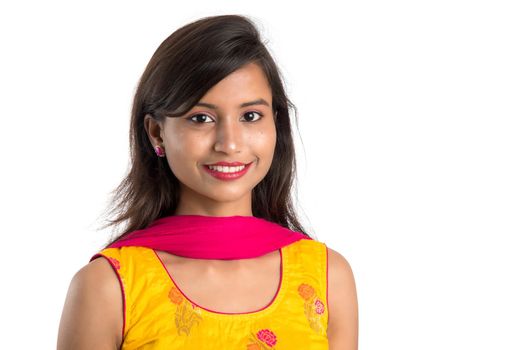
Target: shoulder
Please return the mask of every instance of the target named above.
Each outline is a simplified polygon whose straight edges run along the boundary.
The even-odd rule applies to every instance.
[[[328,266],[328,308],[329,312],[328,329],[328,337],[331,345],[336,349],[342,348],[356,350],[358,342],[358,305],[355,278],[349,262],[342,254],[328,247],[327,246]]]
[[[94,349],[119,349],[122,340],[123,312],[123,299],[119,279],[112,265],[104,258],[99,257],[94,259],[75,273],[70,283],[59,326],[58,349]]]
[[[121,298],[120,277],[116,271],[120,268],[118,260],[108,255],[105,254],[97,256],[86,265],[76,272],[72,279],[71,284],[73,286],[81,286],[84,293],[91,293],[96,292],[105,298],[101,300],[112,299],[111,302],[115,302],[114,297]]]

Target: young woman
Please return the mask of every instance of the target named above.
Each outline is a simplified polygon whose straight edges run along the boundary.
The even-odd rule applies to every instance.
[[[123,232],[92,257],[89,263],[77,272],[71,282],[59,327],[58,350],[76,349],[307,349],[356,350],[358,342],[358,318],[356,289],[351,267],[343,256],[305,233],[296,215],[290,195],[295,176],[295,157],[289,113],[294,106],[287,98],[277,66],[263,43],[254,24],[246,16],[224,15],[203,18],[178,29],[159,46],[141,77],[134,100],[130,131],[132,168],[116,192],[115,209],[119,214],[109,225],[127,223]]]

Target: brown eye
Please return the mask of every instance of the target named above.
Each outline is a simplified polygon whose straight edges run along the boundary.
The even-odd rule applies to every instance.
[[[206,117],[209,118],[210,118],[208,115],[199,113],[201,114],[196,114],[186,119],[190,120],[190,121],[198,124],[198,123],[202,124],[203,123],[207,123],[204,121]],[[197,120],[194,119],[197,118]]]
[[[254,122],[252,121],[257,121],[261,119],[263,115],[261,113],[254,111],[249,111],[244,114],[244,116],[248,116],[247,119],[249,121]],[[253,115],[257,115],[258,113],[259,117],[259,118],[255,120],[252,120],[252,118],[257,118]]]

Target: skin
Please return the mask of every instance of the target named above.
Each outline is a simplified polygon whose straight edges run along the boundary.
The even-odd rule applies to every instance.
[[[263,72],[256,64],[248,64],[229,75],[209,90],[199,102],[216,105],[216,108],[196,106],[185,115],[177,118],[166,118],[165,123],[159,123],[149,116],[145,116],[144,125],[152,145],[164,147],[169,166],[181,183],[181,201],[174,214],[181,215],[231,216],[235,215],[252,216],[251,203],[252,189],[266,176],[272,161],[276,142],[276,138],[271,89]],[[278,250],[257,258],[234,260],[189,259],[158,251],[159,258],[164,262],[169,273],[189,298],[198,304],[214,311],[233,313],[254,311],[268,305],[277,291],[280,278],[280,255]],[[77,272],[73,278],[67,295],[59,330],[58,349],[120,349],[121,339],[123,304],[119,282],[109,264],[103,258],[94,260]],[[328,247],[328,307],[329,313],[328,336],[331,350],[356,350],[358,346],[358,306],[354,276],[348,261],[340,254]],[[215,163],[219,161],[252,163],[251,167],[243,177],[232,181],[224,181],[214,178],[202,168],[203,164]],[[268,104],[256,104],[242,108],[239,104],[264,99]]]
[[[180,203],[174,214],[192,214],[214,216],[228,216],[235,215],[252,216],[251,203],[252,189],[266,176],[272,161],[276,143],[276,132],[272,104],[272,96],[270,87],[262,70],[256,64],[250,64],[229,75],[209,90],[203,97],[200,102],[216,105],[218,109],[196,106],[183,117],[166,118],[164,124],[159,124],[148,115],[145,120],[145,126],[153,146],[163,146],[171,170],[181,183],[181,198]],[[242,177],[233,181],[224,181],[214,178],[203,169],[203,164],[211,164],[219,161],[253,163],[246,174]],[[241,103],[264,99],[268,105],[260,104],[239,108]]]

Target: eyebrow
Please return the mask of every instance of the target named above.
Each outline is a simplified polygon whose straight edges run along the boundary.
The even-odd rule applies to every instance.
[[[259,99],[252,101],[242,103],[239,107],[241,108],[244,107],[255,105],[265,105],[269,107],[269,103],[265,100],[263,98],[259,98]],[[219,109],[219,107],[213,104],[203,102],[199,102],[194,106],[200,106],[209,108],[214,109]]]

